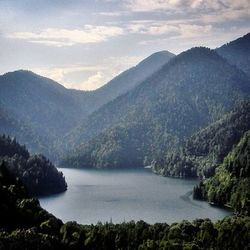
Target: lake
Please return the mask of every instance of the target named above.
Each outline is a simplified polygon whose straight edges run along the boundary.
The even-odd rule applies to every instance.
[[[146,169],[134,170],[87,170],[65,169],[59,169],[65,175],[68,186],[68,190],[61,194],[40,198],[41,206],[65,222],[74,220],[82,224],[94,224],[98,222],[108,222],[119,223],[125,221],[136,220],[134,221],[143,220],[149,223],[164,222],[170,223],[174,222],[178,222],[184,219],[188,220],[192,220],[196,218],[209,218],[213,220],[221,219],[231,213],[227,210],[210,206],[207,202],[193,200],[191,193],[193,186],[197,184],[199,180],[187,180],[163,177],[155,175],[151,171]]]

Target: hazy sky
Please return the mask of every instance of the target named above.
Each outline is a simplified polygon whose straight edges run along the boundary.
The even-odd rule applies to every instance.
[[[0,73],[21,69],[28,69],[45,76],[52,78],[67,87],[82,89],[94,89],[104,84],[122,71],[136,64],[141,60],[153,53],[162,50],[168,50],[177,54],[193,46],[206,46],[213,48],[250,32],[250,0],[0,0],[0,54],[1,60]]]

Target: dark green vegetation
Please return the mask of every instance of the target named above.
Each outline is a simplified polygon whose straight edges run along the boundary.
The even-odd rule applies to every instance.
[[[173,55],[162,52],[154,55],[135,67],[121,74],[101,89],[91,92],[69,90],[50,80],[26,71],[18,71],[0,76],[0,131],[15,136],[35,152],[41,151],[49,156],[57,152],[64,156],[73,146],[77,148],[61,163],[69,167],[139,167],[154,163],[154,170],[164,175],[183,177],[190,176],[212,177],[204,181],[194,189],[194,197],[208,200],[213,204],[231,206],[238,215],[229,217],[213,224],[209,219],[198,219],[191,223],[186,221],[169,225],[164,223],[152,225],[147,224],[143,221],[124,223],[117,225],[111,223],[92,225],[79,225],[75,222],[69,222],[65,224],[41,208],[37,199],[31,198],[29,194],[38,195],[58,192],[66,189],[66,183],[61,173],[42,155],[31,156],[25,147],[8,137],[0,137],[0,249],[142,249],[250,249],[250,175],[250,150],[250,132],[244,133],[249,129],[250,105],[249,54],[249,34],[214,51],[206,48],[193,48],[169,60]],[[239,144],[233,147],[242,138]]]
[[[69,167],[135,167],[150,165],[171,151],[175,151],[187,139],[194,134],[215,122],[245,99],[249,98],[250,89],[248,72],[250,52],[249,41],[249,33],[247,35],[221,47],[213,51],[205,48],[194,48],[176,56],[166,51],[156,53],[147,58],[136,66],[122,73],[104,86],[98,90],[87,92],[67,89],[55,82],[26,71],[17,71],[0,76],[0,132],[15,136],[20,142],[25,144],[32,153],[41,152],[58,164],[63,158],[62,165]],[[182,175],[194,175],[194,170],[188,172]],[[178,172],[170,175],[180,176]]]
[[[212,124],[196,133],[186,140],[183,145],[170,152],[153,163],[153,171],[165,176],[186,177],[196,177],[198,176],[202,178],[214,175],[215,168],[222,163],[224,158],[239,141],[243,134],[250,129],[250,102],[248,101],[242,103],[231,112]]]
[[[224,249],[233,250],[238,249],[247,250],[250,246],[250,217],[245,217],[235,216],[226,218],[216,223],[212,223],[209,219],[197,219],[191,223],[187,221],[170,225],[163,223],[159,223],[150,225],[142,221],[124,223],[115,225],[111,223],[92,225],[80,225],[75,222],[69,222],[64,224],[58,219],[41,208],[38,200],[28,196],[23,186],[17,182],[5,166],[0,165],[0,195],[1,199],[0,208],[0,250],[7,250],[32,249],[43,249],[50,250],[54,249],[67,250],[87,249],[91,250],[133,249],[187,249],[212,249],[219,250]]]
[[[223,115],[230,111],[241,101],[249,98],[250,92],[249,78],[243,72],[231,65],[214,51],[206,48],[193,48],[175,57],[157,72],[131,91],[104,106],[89,116],[83,124],[65,137],[64,145],[81,145],[63,161],[62,165],[69,167],[140,167],[151,163],[166,152],[172,150],[180,145],[184,139],[201,129],[216,121]]]
[[[22,143],[26,145],[34,153],[42,152],[47,156],[54,160],[56,159],[55,155],[56,151],[55,145],[61,144],[57,142],[62,136],[80,123],[91,113],[107,102],[112,100],[137,85],[167,62],[174,55],[165,51],[154,54],[147,58],[135,67],[130,69],[118,76],[102,88],[92,92],[74,90],[65,88],[59,84],[47,78],[42,77],[28,71],[17,71],[5,74],[0,77],[0,132],[14,136]]]
[[[35,155],[31,156],[25,147],[16,142],[16,140],[9,137],[4,136],[0,136],[0,163],[2,167],[7,169],[12,175],[17,177],[23,184],[31,195],[46,195],[65,191],[67,189],[67,185],[63,176],[61,172],[60,172],[53,166],[51,162],[42,155]]]
[[[49,79],[37,75],[31,72],[25,71],[15,71],[17,72],[10,73],[0,76],[0,106],[2,119],[13,120],[18,121],[14,125],[13,129],[7,125],[1,127],[1,133],[5,133],[15,137],[30,148],[32,152],[42,152],[49,156],[52,149],[53,142],[58,136],[62,136],[65,132],[72,128],[77,121],[79,114],[84,113],[84,108],[80,100],[84,99],[84,94],[74,90],[68,90],[59,84]],[[29,129],[32,136],[28,137],[16,132],[16,131]],[[77,95],[82,95],[81,98]]]
[[[235,212],[250,215],[250,130],[244,134],[244,135],[238,144],[227,156],[224,160],[222,164],[217,168],[214,176],[200,183],[200,185],[194,189],[194,197],[196,198],[208,200],[208,201],[221,206],[225,205],[233,208]]]
[[[28,148],[33,150],[30,151],[35,152],[43,152],[49,154],[49,140],[50,139],[46,140],[46,136],[40,135],[34,131],[34,129],[30,126],[22,122],[11,116],[10,115],[7,111],[4,111],[1,107],[1,103],[0,105],[0,132],[6,134],[7,134],[12,137],[17,137],[18,141],[25,142],[27,147]]]

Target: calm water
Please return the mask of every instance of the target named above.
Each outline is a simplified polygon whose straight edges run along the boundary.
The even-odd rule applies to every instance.
[[[86,170],[60,169],[65,175],[68,185],[68,190],[64,193],[40,199],[41,205],[47,210],[63,220],[64,222],[74,220],[82,224],[87,224],[111,221],[116,223],[133,220],[137,221],[141,219],[149,223],[162,222],[170,223],[183,220],[183,219],[192,220],[196,218],[210,218],[214,220],[220,219],[229,214],[228,211],[210,206],[205,202],[196,201],[192,199],[191,191],[194,185],[199,182],[195,180],[185,180],[162,177],[153,174],[148,170],[115,170],[111,171],[103,170]]]

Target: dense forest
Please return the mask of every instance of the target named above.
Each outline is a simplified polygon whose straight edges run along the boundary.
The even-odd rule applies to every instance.
[[[153,171],[164,176],[187,177],[198,177],[203,178],[213,176],[216,167],[223,162],[224,157],[229,153],[233,146],[237,144],[244,133],[250,129],[250,102],[247,101],[242,103],[233,110],[214,123],[196,133],[189,138],[185,140],[181,146],[167,153],[165,156],[158,159],[153,163]]]
[[[234,108],[239,102],[249,98],[250,92],[249,78],[241,71],[229,64],[214,51],[206,48],[193,48],[173,58],[159,71],[128,93],[107,104],[89,116],[83,124],[65,137],[64,145],[75,146],[75,150],[68,155],[61,163],[65,167],[124,167],[126,163],[139,167],[150,164],[154,160],[181,144],[184,138],[188,138],[195,132],[209,125]]]
[[[13,176],[9,171],[4,164],[0,164],[0,195],[1,199],[0,208],[0,246],[1,250],[35,249],[53,250],[51,249],[70,250],[87,249],[91,250],[134,249],[154,249],[175,250],[180,249],[193,250],[212,249],[219,250],[224,249],[233,250],[238,249],[247,250],[250,246],[250,217],[238,216],[227,217],[220,221],[213,223],[208,219],[197,219],[192,222],[184,221],[169,225],[165,223],[158,223],[151,225],[141,221],[136,222],[132,221],[119,224],[105,223],[106,224],[99,223],[96,225],[80,225],[75,222],[70,222],[64,223],[41,208],[37,199],[29,197],[24,187]]]
[[[208,201],[217,205],[224,206],[228,206],[233,208],[235,212],[250,215],[250,130],[244,134],[244,135],[240,141],[237,145],[225,158],[222,164],[218,168],[214,176],[202,182],[201,182],[199,186],[194,188],[194,197],[196,198],[208,200]]]
[[[0,102],[0,133],[6,134],[12,137],[14,137],[20,142],[25,142],[26,147],[30,149],[31,152],[42,152],[47,155],[51,155],[51,147],[49,144],[51,140],[46,134],[40,135],[29,123],[27,124],[22,120],[18,120],[15,115],[11,114],[7,111],[2,108],[1,107],[1,100]]]
[[[98,90],[89,92],[67,89],[51,80],[27,71],[16,71],[0,76],[0,133],[9,134],[0,137],[0,250],[31,249],[94,249],[125,249],[141,249],[197,250],[208,249],[221,250],[250,249],[250,121],[249,34],[246,35],[215,50],[201,47],[193,48],[175,56],[168,52],[159,52],[152,55],[134,67],[120,74],[106,85]],[[93,225],[80,225],[75,222],[63,222],[42,208],[35,196],[64,192],[68,188],[64,177],[46,156],[51,156],[54,163],[61,159],[60,166],[80,168],[133,168],[151,165],[154,172],[165,176],[186,177],[199,177],[203,179],[194,189],[193,196],[197,199],[207,200],[212,205],[225,206],[234,209],[235,215],[216,222],[206,219],[197,219],[192,222],[184,221],[169,225],[165,223],[148,224],[142,221],[117,224],[108,223]],[[32,155],[28,152],[41,152],[47,155]],[[20,145],[17,140],[25,145]]]
[[[2,135],[4,136],[0,136],[0,162],[10,173],[18,178],[28,190],[29,194],[34,195],[47,195],[51,194],[65,191],[67,189],[67,185],[62,173],[58,171],[55,167],[45,156],[41,155],[30,155],[25,146],[20,145],[16,140],[17,139],[12,139],[8,136]]]
[[[83,91],[71,89],[67,89],[58,83],[29,71],[21,70],[4,74],[0,76],[0,134],[4,133],[15,137],[21,142],[26,145],[32,153],[42,153],[54,161],[57,159],[56,155],[58,151],[62,152],[63,145],[59,141],[64,135],[83,121],[91,113],[106,103],[112,100],[136,86],[143,80],[160,68],[174,56],[171,52],[163,51],[154,54],[145,59],[136,66],[119,75],[103,87],[95,91]]]
[[[241,101],[249,97],[249,34],[246,35],[215,50],[210,50],[206,48],[193,48],[176,56],[166,51],[161,51],[153,54],[135,66],[120,74],[102,87],[94,91],[81,91],[65,88],[56,82],[28,71],[21,70],[4,74],[0,78],[0,132],[15,137],[33,153],[42,153],[58,165],[61,159],[63,165],[71,167],[122,167],[131,163],[136,167],[147,165],[160,158],[169,151],[182,145],[183,139],[189,138],[192,134],[218,120],[226,113],[230,111]]]

